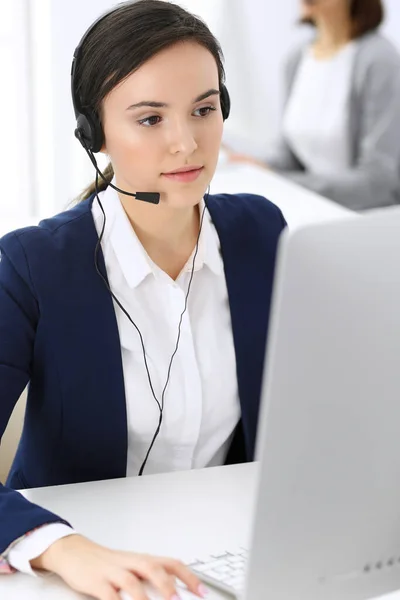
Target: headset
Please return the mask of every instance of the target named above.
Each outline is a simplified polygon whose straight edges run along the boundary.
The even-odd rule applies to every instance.
[[[111,289],[106,276],[101,272],[98,262],[98,257],[106,223],[106,214],[99,198],[98,180],[99,175],[106,184],[122,194],[134,197],[138,200],[154,204],[158,204],[160,200],[160,194],[151,192],[138,192],[132,193],[120,189],[107,180],[98,167],[94,153],[99,152],[104,144],[104,134],[100,119],[94,108],[83,107],[77,88],[76,79],[77,66],[81,58],[82,48],[87,38],[98,24],[121,7],[119,5],[100,16],[87,30],[84,34],[74,52],[71,69],[71,93],[76,122],[75,136],[84,148],[96,171],[95,189],[97,201],[103,214],[103,220],[102,229],[97,241],[94,254],[94,262],[96,270],[113,299],[137,331],[140,339],[147,376],[151,392],[159,410],[159,421],[150,445],[137,476],[142,476],[150,453],[159,434],[163,420],[164,400],[170,377],[173,361],[178,350],[181,333],[181,328],[183,317],[187,309],[189,294],[195,270],[195,262],[198,252],[200,237],[207,203],[206,198],[204,208],[201,215],[199,231],[193,258],[193,262],[183,309],[180,318],[175,348],[170,360],[165,384],[159,401],[155,393],[148,366],[143,337],[138,327]],[[220,99],[222,115],[224,121],[229,117],[231,104],[229,94],[225,85],[221,81],[220,88]]]

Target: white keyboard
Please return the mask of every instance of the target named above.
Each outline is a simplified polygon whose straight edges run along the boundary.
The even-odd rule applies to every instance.
[[[203,582],[232,595],[238,597],[244,591],[244,587],[248,555],[248,551],[244,548],[240,548],[233,552],[227,551],[192,561],[186,564]]]

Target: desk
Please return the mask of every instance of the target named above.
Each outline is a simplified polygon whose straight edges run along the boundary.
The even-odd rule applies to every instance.
[[[239,193],[244,192],[258,194],[264,196],[278,206],[282,211],[291,229],[311,223],[346,218],[357,214],[311,191],[294,183],[271,171],[251,165],[233,165],[228,163],[219,166],[210,186],[210,193]]]
[[[280,207],[284,214],[290,228],[324,220],[329,220],[343,218],[354,213],[329,200],[293,183],[274,173],[253,165],[242,165],[222,164],[217,170],[210,187],[211,193],[236,193],[245,192],[263,195]],[[6,233],[18,228],[36,224],[41,220],[38,218],[21,216],[12,218],[0,218],[0,237]],[[46,215],[41,218],[48,217],[52,215]]]
[[[251,464],[148,476],[36,489],[24,491],[24,495],[30,500],[60,515],[71,523],[79,532],[101,544],[120,549],[178,557],[186,560],[228,547],[234,548],[248,541],[256,471],[256,464]],[[22,574],[17,574],[10,576],[0,576],[0,598],[6,600],[74,600],[83,597],[70,591],[55,577],[37,580]],[[209,600],[227,598],[222,593],[209,595]],[[185,598],[194,599],[190,593]]]
[[[167,474],[28,490],[23,493],[28,499],[53,511],[70,521],[77,530],[99,543],[115,548],[175,556],[187,560],[227,548],[235,548],[239,545],[248,545],[251,525],[251,515],[256,482],[257,464],[246,464]],[[0,577],[0,598],[10,600],[76,600],[84,597],[71,591],[55,576],[37,579],[21,574]],[[208,600],[226,600],[225,595],[212,591]],[[400,592],[386,596],[379,600],[400,600]],[[192,595],[182,594],[183,600],[193,599]]]

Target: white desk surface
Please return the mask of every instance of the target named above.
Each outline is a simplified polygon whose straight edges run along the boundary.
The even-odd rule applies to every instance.
[[[235,548],[248,542],[253,495],[255,486],[256,464],[205,469],[201,470],[130,478],[27,490],[23,493],[28,499],[55,512],[70,522],[80,533],[101,544],[118,549],[172,556],[186,560],[228,548]],[[84,597],[71,591],[55,576],[38,579],[22,574],[0,576],[0,598],[10,600],[70,600]],[[208,600],[227,598],[223,594],[211,593]],[[185,593],[181,598],[193,600],[194,596]]]
[[[210,193],[252,193],[264,196],[279,207],[282,211],[288,223],[289,228],[293,229],[307,224],[330,220],[343,219],[357,214],[301,186],[292,182],[273,172],[251,165],[243,165],[221,164],[216,173],[210,185]]]
[[[177,557],[186,560],[242,545],[248,546],[251,526],[251,517],[256,483],[257,463],[158,475],[26,490],[23,494],[30,500],[55,512],[69,521],[78,531],[97,542],[114,548]],[[76,600],[84,597],[71,591],[56,577],[52,575],[37,579],[23,574],[15,574],[10,576],[0,576],[0,598],[10,600]],[[227,599],[225,595],[212,591],[208,600]],[[400,593],[385,596],[384,600],[400,600]],[[183,600],[193,599],[193,595],[182,593]]]
[[[293,183],[274,173],[252,165],[236,165],[222,164],[218,168],[210,187],[210,193],[238,193],[245,192],[263,195],[281,208],[290,228],[324,220],[340,219],[354,213],[308,190]],[[22,215],[17,217],[0,217],[0,236],[10,231],[30,225],[35,225],[40,221],[40,217],[35,218]],[[46,215],[41,218],[47,217],[52,215]]]

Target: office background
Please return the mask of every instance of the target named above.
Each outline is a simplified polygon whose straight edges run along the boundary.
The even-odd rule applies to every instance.
[[[74,118],[70,97],[70,68],[73,51],[83,32],[98,15],[118,3],[111,0],[14,0],[3,7],[0,23],[0,64],[2,75],[0,103],[2,138],[0,153],[2,192],[0,199],[0,218],[15,219],[22,223],[38,216],[49,215],[63,209],[92,177],[92,167],[73,135]],[[220,40],[226,57],[227,81],[233,104],[232,115],[226,125],[226,139],[240,150],[260,156],[276,134],[282,97],[281,76],[282,61],[291,46],[301,38],[311,34],[306,28],[295,27],[299,0],[282,0],[278,3],[268,0],[181,0],[182,5],[203,17]],[[385,0],[387,16],[384,31],[400,50],[400,0]]]

